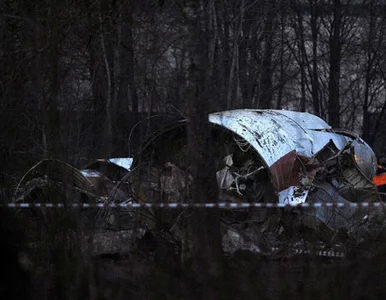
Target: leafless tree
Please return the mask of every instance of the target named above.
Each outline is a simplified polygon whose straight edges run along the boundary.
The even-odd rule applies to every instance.
[[[203,1],[186,1],[184,11],[186,20],[187,40],[187,55],[188,61],[186,83],[187,81],[188,115],[188,149],[190,164],[190,171],[192,178],[191,196],[194,203],[218,202],[218,191],[213,158],[211,154],[211,139],[209,127],[208,114],[210,110],[209,71],[206,65],[210,52],[210,37],[206,28],[212,15],[205,15],[205,7]],[[202,289],[197,296],[203,299],[217,299],[219,295],[219,286],[212,284],[217,281],[220,285],[221,265],[220,216],[218,209],[212,211],[202,210],[194,211],[191,221],[191,229],[193,233],[193,263],[194,273]]]

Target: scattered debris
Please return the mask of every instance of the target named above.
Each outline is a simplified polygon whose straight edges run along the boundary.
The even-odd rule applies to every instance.
[[[82,168],[85,169],[89,169],[98,171],[102,173],[106,176],[111,180],[116,181],[120,180],[130,172],[131,166],[134,158],[109,158],[107,159],[96,159]]]
[[[216,174],[221,201],[238,202],[248,201],[257,202],[300,203],[311,202],[377,202],[381,200],[373,179],[376,173],[377,163],[374,151],[358,136],[346,130],[334,130],[325,122],[313,114],[280,110],[234,110],[210,114],[209,121],[212,126],[212,139],[217,157],[215,164],[218,168]],[[157,133],[144,145],[142,153],[134,159],[133,166],[140,166],[133,177],[140,181],[142,186],[133,194],[147,202],[166,200],[145,188],[150,174],[154,174],[154,180],[146,186],[158,187],[158,192],[162,194],[162,186],[158,179],[162,177],[163,166],[170,164],[179,169],[181,179],[189,177],[189,166],[187,166],[185,122],[180,122]],[[384,213],[379,209],[321,207],[285,211],[284,215],[290,215],[293,221],[298,218],[300,225],[312,229],[312,234],[330,241],[337,237],[351,239],[358,243],[371,238],[384,228],[379,222],[373,222],[371,226],[363,221],[369,218],[379,220]],[[225,231],[223,238],[224,250],[232,253],[238,249],[263,249],[262,237],[252,245],[245,238],[245,232],[254,228],[263,228],[271,226],[269,221],[273,213],[282,224],[284,217],[276,212],[269,212],[258,222],[251,222],[251,212],[224,213],[224,221],[228,224],[248,224],[241,228],[233,225]],[[283,226],[272,235],[277,244],[283,244],[287,237],[288,226]],[[189,201],[189,181],[184,180],[185,196],[175,197],[172,201]]]
[[[220,200],[227,202],[300,203],[331,202],[376,202],[381,201],[377,186],[382,178],[376,175],[377,161],[373,150],[359,137],[353,133],[342,130],[334,130],[319,117],[306,113],[277,110],[235,110],[209,114],[211,130]],[[186,121],[180,121],[156,133],[143,144],[141,153],[133,158],[115,158],[95,160],[80,170],[57,160],[44,160],[29,170],[22,179],[17,190],[15,201],[33,201],[46,186],[68,196],[69,190],[76,194],[72,201],[123,202],[127,201],[180,203],[190,201],[191,179],[187,157]],[[337,257],[343,257],[344,249],[336,249],[334,245],[348,241],[352,244],[359,244],[377,237],[386,225],[382,208],[358,208],[319,207],[272,210],[262,209],[242,209],[222,212],[223,250],[230,255],[239,249],[266,255],[292,255],[308,253],[341,253]],[[96,222],[115,230],[133,230],[128,224],[135,221],[141,230],[167,233],[174,242],[184,244],[183,223],[180,216],[185,212],[176,213],[152,209],[145,210],[105,209]],[[299,231],[311,233],[305,238],[299,235]]]

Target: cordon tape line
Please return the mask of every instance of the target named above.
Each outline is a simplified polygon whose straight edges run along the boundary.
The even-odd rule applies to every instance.
[[[66,207],[81,208],[103,208],[107,207],[116,208],[140,208],[144,207],[149,208],[212,208],[235,209],[244,208],[312,208],[329,207],[340,208],[385,207],[386,203],[382,202],[345,202],[347,203],[338,202],[292,203],[248,203],[250,202],[236,203],[221,202],[215,203],[167,203],[163,202],[159,203],[151,203],[147,202],[145,203],[117,203],[113,202],[107,203],[46,203],[41,202],[37,203],[6,203],[0,204],[0,207],[7,208],[62,208]]]

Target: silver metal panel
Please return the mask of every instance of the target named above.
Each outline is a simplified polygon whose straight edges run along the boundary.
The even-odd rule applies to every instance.
[[[108,158],[104,159],[97,159],[97,161],[104,162],[106,162],[114,164],[127,170],[128,171],[130,171],[131,166],[133,162],[133,158]]]
[[[298,204],[305,203],[307,199],[309,192],[309,190],[303,187],[294,186],[290,186],[290,187],[286,189],[279,192],[279,203],[286,204]]]
[[[279,110],[231,110],[212,114],[208,117],[210,122],[224,127],[237,134],[251,144],[264,160],[269,167],[279,159],[292,150],[296,150],[297,154],[309,157],[313,156],[319,151],[331,140],[340,151],[348,142],[354,140],[350,137],[331,132],[323,131],[332,129],[329,125],[318,117],[307,113]],[[368,147],[370,156],[372,161],[373,154],[371,148]]]
[[[318,152],[331,140],[333,141],[335,145],[339,150],[343,149],[346,144],[350,141],[350,138],[330,132],[324,132],[320,131],[308,130],[308,134],[311,136],[313,141],[312,146],[312,155],[314,155]]]
[[[131,166],[133,162],[133,158],[109,158],[108,161],[119,166],[124,168],[128,171],[130,171]]]
[[[83,176],[88,177],[103,177],[103,174],[97,171],[88,169],[84,169],[79,171],[81,172]]]
[[[309,113],[305,112],[300,112],[284,110],[270,110],[281,114],[286,116],[294,121],[299,124],[302,128],[307,129],[317,130],[321,130],[325,129],[326,130],[331,129],[331,126],[326,123],[325,121],[318,117]]]
[[[377,161],[375,153],[372,150],[370,146],[361,139],[356,139],[358,140],[354,140],[352,144],[354,148],[354,158],[356,163],[359,168],[367,178],[371,179],[375,176],[377,168]]]
[[[240,136],[248,142],[257,151],[268,166],[270,166],[290,151],[295,150],[299,155],[303,155],[309,157],[313,156],[313,148],[314,140],[307,130],[303,128],[296,122],[292,119],[278,111],[270,110],[232,110],[211,114],[209,117],[209,122],[226,128]],[[292,115],[296,115],[295,111]],[[296,118],[300,119],[300,116]]]
[[[289,153],[295,151],[297,155],[312,158],[329,143],[333,142],[335,146],[338,150],[343,150],[351,141],[354,151],[353,156],[358,168],[370,181],[374,175],[376,168],[376,159],[373,150],[357,136],[349,132],[333,132],[328,124],[319,118],[307,113],[273,110],[234,110],[216,113],[209,115],[209,122],[226,128],[241,137],[253,147],[260,156],[263,162],[270,170],[276,190],[283,193],[279,196],[279,201],[304,201],[307,197],[307,193],[295,193],[294,187],[290,187],[288,190],[286,186],[278,184],[283,176],[287,178],[291,171],[275,168],[276,163],[280,161]]]

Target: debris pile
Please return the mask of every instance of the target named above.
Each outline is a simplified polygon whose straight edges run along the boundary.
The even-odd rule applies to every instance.
[[[320,118],[307,113],[277,110],[232,110],[209,115],[215,159],[216,171],[220,202],[292,203],[367,202],[381,202],[377,187],[372,180],[378,167],[374,151],[359,137],[348,131],[334,130]],[[88,201],[124,203],[128,201],[142,202],[185,203],[190,201],[190,190],[192,179],[190,175],[187,155],[186,122],[181,121],[158,132],[143,144],[142,151],[133,159],[100,159],[79,170],[61,162],[53,160],[43,161],[29,170],[20,183],[15,201],[32,201],[42,195],[36,192],[46,186],[58,190],[68,198],[69,189],[64,187],[70,183],[72,193],[76,194],[71,201]],[[238,250],[242,250],[269,255],[292,255],[319,251],[331,253],[343,251],[345,243],[357,245],[380,237],[386,224],[382,208],[346,208],[320,206],[316,208],[267,209],[253,209],[223,210],[222,215],[223,252],[231,254]],[[163,231],[176,244],[184,244],[183,223],[185,211],[170,211],[151,209],[130,210],[126,209],[109,210],[103,209],[103,218],[98,218],[96,222],[115,230],[133,230],[132,223],[142,230],[158,234]]]
[[[377,187],[372,180],[376,172],[377,164],[374,152],[362,139],[353,133],[342,130],[334,130],[326,123],[316,116],[306,113],[272,110],[232,110],[209,115],[209,120],[212,125],[212,139],[216,155],[217,179],[221,201],[230,202],[321,203],[336,202],[346,203],[355,202],[381,202]],[[244,209],[223,212],[223,228],[224,251],[232,253],[236,248],[264,252],[273,252],[283,244],[299,245],[300,236],[291,241],[296,232],[304,232],[304,228],[311,231],[309,237],[317,237],[315,243],[323,244],[327,247],[341,247],[340,242],[349,240],[356,245],[378,236],[384,227],[384,214],[382,209],[324,207],[293,209],[279,212],[270,210]],[[189,201],[189,169],[187,165],[185,123],[181,122],[156,134],[146,143],[140,156],[134,160],[134,165],[139,167],[135,176],[142,186],[134,194],[144,201],[149,202],[161,201],[168,202]],[[167,167],[172,165],[174,170],[173,188],[166,190],[160,179],[171,174]],[[174,197],[167,196],[172,189],[175,193]],[[303,244],[310,244],[307,240]]]

